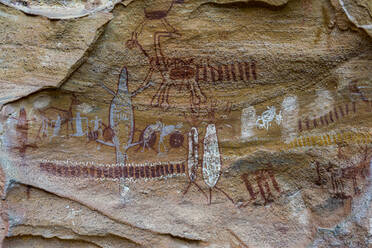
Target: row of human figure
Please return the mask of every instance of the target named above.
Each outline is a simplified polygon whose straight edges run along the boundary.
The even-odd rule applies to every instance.
[[[41,125],[39,128],[37,138],[40,139],[48,137],[51,141],[55,137],[59,136],[63,125],[67,125],[66,128],[67,136],[73,136],[78,137],[89,136],[90,131],[97,132],[101,129],[102,120],[96,116],[95,119],[91,120],[87,117],[83,117],[78,111],[75,117],[63,123],[61,116],[58,115],[56,119],[49,119],[45,117],[41,116]],[[69,126],[74,133],[72,134],[69,133]]]

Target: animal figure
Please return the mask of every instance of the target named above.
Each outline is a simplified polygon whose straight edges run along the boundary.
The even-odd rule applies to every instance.
[[[149,125],[147,126],[143,132],[143,133],[140,138],[140,141],[137,143],[140,143],[142,147],[142,152],[143,152],[145,148],[152,148],[156,141],[156,132],[160,132],[162,130],[163,124],[159,121],[158,120],[155,124]]]
[[[163,107],[167,108],[169,105],[169,92],[171,88],[176,86],[175,80],[181,85],[185,85],[190,94],[190,99],[192,108],[206,101],[206,97],[202,91],[197,80],[191,80],[195,75],[195,70],[190,66],[192,59],[188,61],[181,58],[168,58],[164,55],[160,39],[163,37],[179,37],[180,35],[177,30],[165,19],[175,3],[183,3],[183,0],[172,0],[167,10],[156,10],[150,11],[144,8],[145,18],[132,34],[131,38],[126,42],[126,46],[131,49],[138,47],[140,50],[149,61],[150,67],[144,80],[142,85],[146,85],[151,80],[153,73],[159,73],[162,80],[158,88],[151,101],[151,105]],[[146,51],[138,40],[144,27],[148,20],[160,20],[164,28],[164,31],[157,31],[152,35],[154,38],[153,49],[151,52],[155,55],[150,55],[148,51]]]
[[[164,141],[165,137],[173,133],[178,129],[182,128],[182,123],[178,123],[177,125],[166,125],[161,122],[162,121],[158,121],[154,124],[148,125],[141,133],[140,138],[138,142],[133,144],[139,144],[142,148],[142,152],[143,152],[145,148],[154,149],[153,147],[156,141],[156,135],[157,131],[159,134],[158,155],[162,154],[161,150],[161,146],[163,146],[165,152],[169,151],[164,143]]]
[[[171,134],[178,129],[179,129],[184,125],[181,123],[176,124],[178,125],[166,125],[162,124],[160,132],[160,135],[158,148],[158,152],[161,153],[161,146],[162,144],[166,153],[168,151],[167,148],[164,143],[164,138],[169,135]]]
[[[272,107],[268,107],[267,106],[268,110],[264,111],[260,117],[259,115],[256,121],[256,124],[260,129],[265,128],[267,131],[270,126],[271,126],[271,122],[275,119],[275,121],[278,125],[281,123],[282,119],[281,110],[277,115],[276,113],[276,109],[273,105]]]
[[[66,133],[68,138],[70,136],[69,131],[69,127],[74,133],[74,127],[72,121],[73,117],[73,113],[72,111],[73,107],[81,103],[80,102],[77,98],[76,95],[72,94],[71,98],[71,102],[69,107],[67,110],[56,107],[51,107],[47,108],[44,110],[39,110],[40,113],[42,118],[42,123],[39,129],[37,134],[36,139],[41,139],[40,134],[41,133],[43,138],[44,137],[48,136],[48,128],[51,127],[55,127],[53,126],[52,125],[52,119],[54,119],[52,116],[56,117],[55,120],[59,119],[58,122],[61,128],[66,125]]]
[[[332,187],[332,193],[336,198],[345,199],[351,198],[354,195],[358,195],[361,191],[358,185],[359,179],[368,179],[370,174],[370,162],[372,151],[368,146],[360,147],[361,154],[361,158],[359,162],[355,163],[355,159],[347,156],[341,152],[341,148],[339,146],[339,151],[337,157],[342,161],[348,165],[348,167],[341,168],[333,163],[329,162],[327,167],[321,168],[319,162],[316,162],[316,170],[318,175],[318,179],[315,183],[319,185],[330,183]],[[346,190],[348,187],[350,181],[354,193],[348,194]]]

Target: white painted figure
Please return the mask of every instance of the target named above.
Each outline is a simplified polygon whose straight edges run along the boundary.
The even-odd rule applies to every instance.
[[[168,151],[164,143],[164,138],[172,133],[178,129],[182,128],[183,124],[181,123],[176,124],[178,125],[164,125],[163,123],[161,128],[160,135],[158,148],[158,152],[161,153],[161,144],[163,145],[165,153],[166,152]]]
[[[267,131],[270,126],[271,126],[271,122],[274,120],[279,126],[282,120],[282,116],[281,111],[277,114],[276,113],[276,109],[273,105],[272,107],[268,107],[267,106],[268,110],[264,111],[260,117],[259,115],[256,121],[256,124],[260,129],[265,128]]]
[[[53,120],[51,121],[52,125],[53,127],[54,126],[53,131],[53,134],[51,138],[50,139],[54,138],[52,137],[57,137],[59,134],[59,132],[61,128],[61,120],[60,115],[58,115],[57,120]],[[53,122],[55,124],[53,125]]]
[[[75,120],[75,125],[76,133],[71,136],[75,136],[80,137],[87,135],[88,133],[87,129],[88,125],[88,118],[84,117],[81,117],[79,112],[77,112],[75,118],[72,119]],[[83,131],[83,127],[82,122],[85,121],[85,125],[86,129],[87,130]]]
[[[203,177],[205,182],[209,188],[213,188],[216,184],[220,176],[221,166],[221,161],[217,136],[215,124],[209,124],[206,129],[206,132],[203,145],[204,145],[203,164]]]
[[[49,121],[46,117],[42,117],[42,124],[40,132],[41,137],[45,137],[43,136],[48,137],[49,135]]]
[[[253,106],[249,106],[249,107],[243,109],[241,116],[241,138],[244,139],[254,136],[254,129],[256,125],[256,112],[254,107]]]
[[[289,96],[284,99],[282,103],[282,111],[283,115],[282,126],[282,136],[283,140],[287,143],[291,141],[297,134],[297,124],[298,118],[299,108],[296,96]]]
[[[143,137],[143,141],[142,139],[143,145],[142,152],[143,152],[145,148],[150,148],[149,145],[149,143],[153,134],[156,132],[160,132],[162,130],[163,124],[159,121],[155,122],[157,123],[147,126],[145,130],[144,129]]]
[[[94,123],[93,130],[94,131],[98,131],[100,127],[100,122],[103,120],[99,119],[98,118],[96,115],[94,120],[90,120],[91,124],[92,122]]]
[[[189,137],[188,156],[188,170],[191,183],[192,182],[194,182],[196,178],[197,174],[198,162],[199,164],[198,157],[198,132],[197,128],[193,127],[192,127],[188,135]]]
[[[198,131],[196,127],[192,127],[189,133],[188,134],[188,143],[189,141],[188,150],[188,158],[187,162],[188,166],[188,172],[189,182],[183,194],[184,195],[186,195],[192,185],[195,185],[198,189],[206,198],[208,201],[208,197],[207,195],[197,183],[196,181],[199,164],[198,147],[199,149]]]

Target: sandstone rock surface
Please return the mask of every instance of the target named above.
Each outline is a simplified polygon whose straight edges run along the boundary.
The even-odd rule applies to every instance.
[[[0,102],[0,175],[1,205],[0,236],[4,247],[250,247],[372,247],[371,175],[372,158],[372,70],[371,3],[363,0],[237,1],[148,0],[144,1],[124,1],[114,7],[110,13],[101,10],[84,17],[53,21],[39,16],[29,16],[4,4],[0,6],[1,45]],[[50,1],[48,6],[61,5],[62,1]],[[80,6],[78,1],[67,2],[71,7]]]

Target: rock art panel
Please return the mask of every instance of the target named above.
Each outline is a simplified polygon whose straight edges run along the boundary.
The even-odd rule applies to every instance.
[[[371,37],[349,20],[344,8],[362,25],[368,25],[369,4],[363,1],[306,0],[296,1],[233,1],[229,0],[203,1],[172,0],[116,1],[10,1],[11,6],[32,11],[42,9],[47,18],[36,15],[25,15],[12,7],[0,5],[0,25],[4,31],[0,39],[0,83],[0,103],[0,186],[2,190],[0,236],[5,246],[92,247],[248,247],[368,247],[371,193],[371,141],[372,97],[370,84],[372,53]]]

